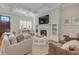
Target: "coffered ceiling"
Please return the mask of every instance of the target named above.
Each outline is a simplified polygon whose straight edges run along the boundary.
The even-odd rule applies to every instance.
[[[14,13],[15,12],[24,14],[33,13],[38,13],[46,11],[48,11],[57,7],[61,5],[63,6],[67,5],[65,6],[71,5],[73,4],[69,4],[55,3],[0,3],[0,8],[4,9],[8,11],[10,11]]]
[[[9,8],[9,9],[15,9],[15,8],[18,8],[18,9],[24,9],[24,10],[27,10],[33,12],[33,13],[37,13],[41,11],[45,11],[46,10],[52,9],[55,8],[56,6],[60,5],[59,3],[7,3],[7,4],[0,4],[0,7],[2,7],[2,8],[6,8],[6,9]],[[7,7],[7,8],[6,7]]]
[[[29,3],[25,4],[19,4],[25,7],[27,9],[33,12],[38,13],[38,12],[47,10],[52,9],[59,5],[60,4],[54,3],[34,3],[36,4],[32,3]]]

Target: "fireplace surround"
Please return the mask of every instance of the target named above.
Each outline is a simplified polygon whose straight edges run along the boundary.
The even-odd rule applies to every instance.
[[[47,30],[40,30],[40,35],[48,36],[47,35]]]

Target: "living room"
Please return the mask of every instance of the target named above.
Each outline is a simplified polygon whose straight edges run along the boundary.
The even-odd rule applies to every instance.
[[[0,54],[3,55],[77,55],[75,54],[79,55],[79,51],[78,53],[79,47],[78,48],[79,41],[78,43],[79,37],[79,25],[78,27],[79,23],[79,4],[77,3],[0,3],[0,37],[1,35],[0,42]]]

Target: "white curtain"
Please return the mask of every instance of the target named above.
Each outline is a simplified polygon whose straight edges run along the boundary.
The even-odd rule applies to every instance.
[[[20,20],[19,26],[20,24],[20,29],[26,28],[29,29],[33,28],[32,27],[32,21],[30,20]]]

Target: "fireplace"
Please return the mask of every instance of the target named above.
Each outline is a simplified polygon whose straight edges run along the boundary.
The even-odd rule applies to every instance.
[[[43,35],[47,36],[47,30],[40,30],[40,34]]]

